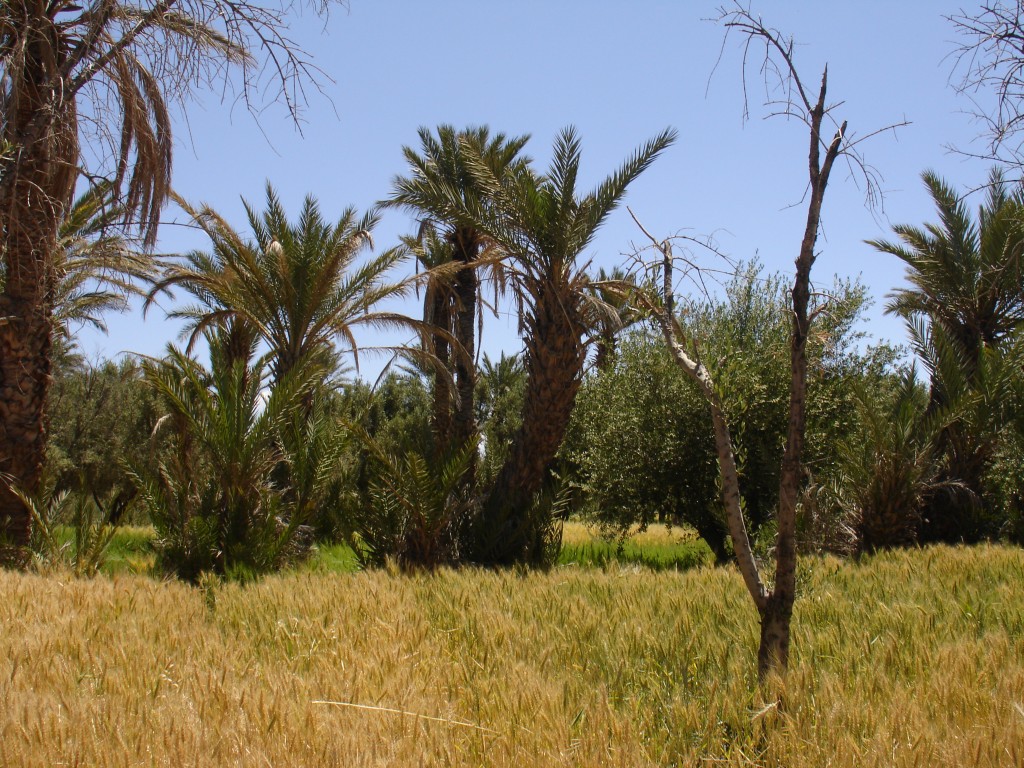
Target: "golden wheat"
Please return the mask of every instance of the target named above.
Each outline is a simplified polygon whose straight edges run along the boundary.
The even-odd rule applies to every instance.
[[[383,571],[344,575],[293,572],[246,586],[210,582],[198,587],[134,576],[85,580],[0,572],[0,766],[547,766],[740,765],[849,766],[1020,765],[1024,756],[1024,552],[986,547],[885,554],[856,565],[829,559],[804,560],[795,623],[795,654],[789,678],[761,694],[754,682],[756,621],[740,580],[730,568],[686,573],[568,568],[529,574],[468,570],[407,577]]]

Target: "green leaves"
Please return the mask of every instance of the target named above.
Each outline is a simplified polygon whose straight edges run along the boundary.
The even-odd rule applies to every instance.
[[[981,344],[996,344],[1024,320],[1024,196],[1024,187],[1010,185],[995,168],[989,178],[987,199],[979,208],[976,222],[972,219],[963,198],[950,186],[933,173],[924,173],[924,180],[939,214],[940,224],[927,224],[922,228],[899,224],[893,229],[903,243],[869,241],[870,245],[895,256],[907,265],[907,279],[913,287],[893,292],[886,310],[905,318],[926,317],[943,326],[947,333],[972,352]]]
[[[354,329],[360,326],[416,325],[402,316],[376,311],[380,301],[403,293],[414,283],[412,279],[391,283],[384,276],[405,257],[402,249],[391,249],[378,256],[359,261],[365,250],[372,246],[371,232],[378,219],[376,211],[360,215],[350,207],[333,224],[324,219],[314,197],[306,197],[296,223],[291,223],[275,191],[268,185],[264,212],[245,204],[253,241],[247,241],[210,208],[195,209],[180,202],[212,240],[213,252],[191,252],[167,272],[150,293],[149,302],[160,291],[180,285],[192,294],[199,303],[172,311],[171,316],[188,320],[191,344],[206,328],[236,319],[248,324],[269,347],[275,381],[299,365],[314,360],[323,362],[334,358],[337,340],[357,354]]]
[[[158,544],[165,564],[184,578],[194,580],[205,570],[225,574],[238,567],[255,574],[277,566],[291,555],[300,526],[307,522],[338,453],[324,438],[323,412],[306,410],[307,397],[313,392],[320,374],[316,366],[299,366],[267,389],[266,362],[230,356],[213,335],[209,335],[212,367],[208,370],[172,346],[165,360],[145,363],[145,380],[158,392],[169,411],[161,427],[171,432],[172,449],[155,471],[134,467],[132,474],[159,537]],[[283,484],[275,475],[280,467],[296,467]]]
[[[474,439],[442,456],[431,460],[415,449],[408,448],[400,454],[391,453],[361,428],[353,427],[371,456],[371,474],[368,504],[361,509],[355,522],[353,547],[362,563],[380,565],[392,558],[403,568],[433,568],[460,561],[461,536],[478,505],[472,490],[465,487],[464,479],[479,445]]]

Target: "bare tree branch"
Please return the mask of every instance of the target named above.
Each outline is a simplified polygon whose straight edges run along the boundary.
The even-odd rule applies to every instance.
[[[969,113],[982,127],[982,136],[987,138],[987,149],[977,155],[955,148],[958,152],[1011,165],[1019,168],[1024,167],[1024,30],[1024,2],[1020,0],[986,0],[978,11],[970,14],[963,12],[945,17],[954,27],[961,41],[951,55],[952,63],[951,82],[958,93],[971,102]]]

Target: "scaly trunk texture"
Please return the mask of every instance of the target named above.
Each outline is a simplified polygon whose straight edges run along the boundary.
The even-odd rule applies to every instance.
[[[479,250],[479,239],[477,233],[470,229],[460,229],[454,233],[455,258],[466,265],[458,271],[454,286],[456,301],[455,336],[463,348],[463,354],[456,356],[454,367],[458,405],[454,415],[453,435],[455,444],[461,448],[476,433],[475,402],[476,372],[475,367],[475,341],[479,280],[475,267],[469,266],[477,258]],[[467,487],[475,487],[476,457],[475,453],[470,460],[464,480]]]
[[[527,376],[522,423],[514,438],[507,458],[484,505],[484,525],[491,528],[493,536],[489,550],[484,553],[483,561],[498,564],[538,560],[543,558],[543,538],[546,521],[532,519],[531,510],[536,495],[542,489],[566,431],[581,381],[586,355],[586,347],[582,340],[585,328],[577,302],[570,296],[563,296],[545,285],[539,293],[527,336],[525,365]]]
[[[17,487],[31,495],[38,490],[44,464],[46,440],[45,409],[50,377],[50,351],[52,328],[50,312],[5,294],[0,295],[0,315],[4,320],[0,325],[0,457],[0,472],[10,476]],[[4,483],[0,483],[0,534],[9,544],[19,548],[27,546],[30,540],[32,520],[29,511]],[[11,551],[5,559],[17,561],[21,556]]]
[[[39,489],[46,449],[46,403],[49,386],[54,282],[53,256],[57,246],[57,230],[71,200],[77,157],[75,105],[61,102],[51,85],[62,55],[58,32],[46,15],[45,3],[21,3],[21,10],[30,27],[24,68],[12,85],[2,137],[14,147],[18,158],[3,169],[12,175],[0,200],[0,247],[7,277],[0,299],[0,472],[8,475],[21,490],[32,495]],[[0,532],[15,549],[0,555],[3,559],[20,560],[22,548],[30,541],[32,523],[29,510],[0,482]],[[37,130],[38,114],[50,110],[43,130]]]
[[[597,341],[597,352],[595,360],[595,366],[598,372],[607,372],[613,368],[617,357],[617,346],[614,332],[609,329],[603,329]]]
[[[453,439],[452,422],[452,401],[451,386],[446,374],[439,372],[434,375],[432,414],[433,428],[435,440],[435,452],[438,457],[447,455]],[[451,295],[447,287],[435,286],[429,320],[434,327],[442,329],[447,333],[451,331]],[[446,370],[450,370],[450,351],[448,339],[440,334],[434,334],[431,341],[439,366],[443,366]]]

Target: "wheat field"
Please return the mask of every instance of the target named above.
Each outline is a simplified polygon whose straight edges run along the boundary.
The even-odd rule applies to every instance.
[[[1015,548],[983,547],[890,553],[857,563],[825,559],[803,561],[795,625],[793,667],[787,679],[761,692],[754,681],[756,621],[740,580],[730,568],[656,573],[645,569],[564,567],[541,573],[463,570],[411,577],[384,571],[349,574],[291,572],[246,585],[212,582],[196,587],[135,575],[79,580],[57,574],[0,573],[0,766],[648,766],[692,765],[839,766],[1007,766],[1024,764],[1024,553]]]

